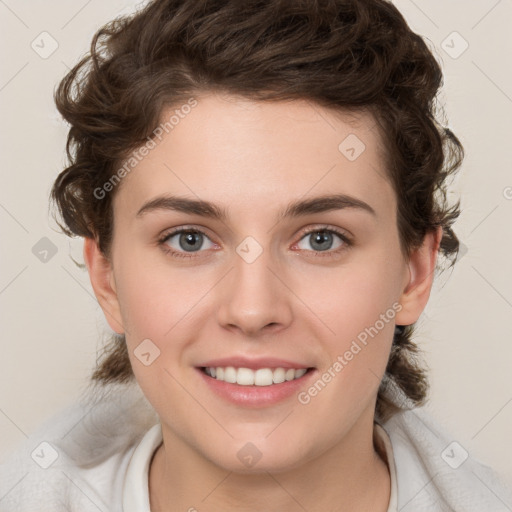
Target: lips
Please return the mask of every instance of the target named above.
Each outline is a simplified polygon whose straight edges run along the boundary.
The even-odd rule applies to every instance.
[[[268,407],[290,398],[315,377],[317,372],[315,368],[302,361],[295,361],[269,357],[261,358],[231,357],[205,361],[195,368],[210,391],[237,406],[250,407]]]

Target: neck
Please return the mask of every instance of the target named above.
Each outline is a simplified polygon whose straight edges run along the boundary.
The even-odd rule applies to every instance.
[[[162,426],[163,442],[153,457],[149,475],[150,499],[152,512],[175,512],[179,511],[200,512],[206,509],[210,512],[240,511],[249,512],[264,510],[270,512],[320,511],[331,510],[357,512],[369,510],[376,512],[387,512],[390,495],[390,477],[383,453],[379,454],[374,443],[373,430],[373,416],[369,416],[370,421],[355,425],[340,442],[316,458],[305,461],[299,466],[286,471],[243,474],[225,470],[206,459],[191,447]]]

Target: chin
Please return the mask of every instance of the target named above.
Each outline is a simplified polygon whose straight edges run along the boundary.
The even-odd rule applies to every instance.
[[[299,446],[293,443],[271,442],[263,436],[252,441],[237,441],[225,446],[216,444],[222,450],[212,453],[211,448],[202,454],[217,466],[227,471],[242,474],[276,473],[285,472],[301,466],[307,459],[303,443]]]

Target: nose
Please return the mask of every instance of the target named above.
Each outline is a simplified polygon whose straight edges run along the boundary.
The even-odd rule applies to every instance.
[[[234,257],[234,267],[228,274],[222,285],[218,298],[220,303],[217,313],[218,322],[223,328],[234,331],[238,330],[246,336],[254,337],[260,335],[275,333],[289,326],[292,320],[291,291],[284,283],[286,280],[276,261],[272,260],[270,251],[265,250],[255,261],[249,263],[236,253]]]

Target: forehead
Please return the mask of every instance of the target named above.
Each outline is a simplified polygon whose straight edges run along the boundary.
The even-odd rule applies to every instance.
[[[384,166],[384,155],[380,137],[374,117],[366,112],[337,112],[306,100],[270,102],[254,101],[233,96],[209,95],[195,97],[194,107],[182,108],[176,105],[163,112],[155,146],[139,159],[123,180],[114,201],[126,213],[131,212],[151,198],[167,193],[211,201],[230,210],[262,211],[285,204],[297,198],[332,193],[344,193],[361,198],[383,213],[393,212],[395,200]]]

